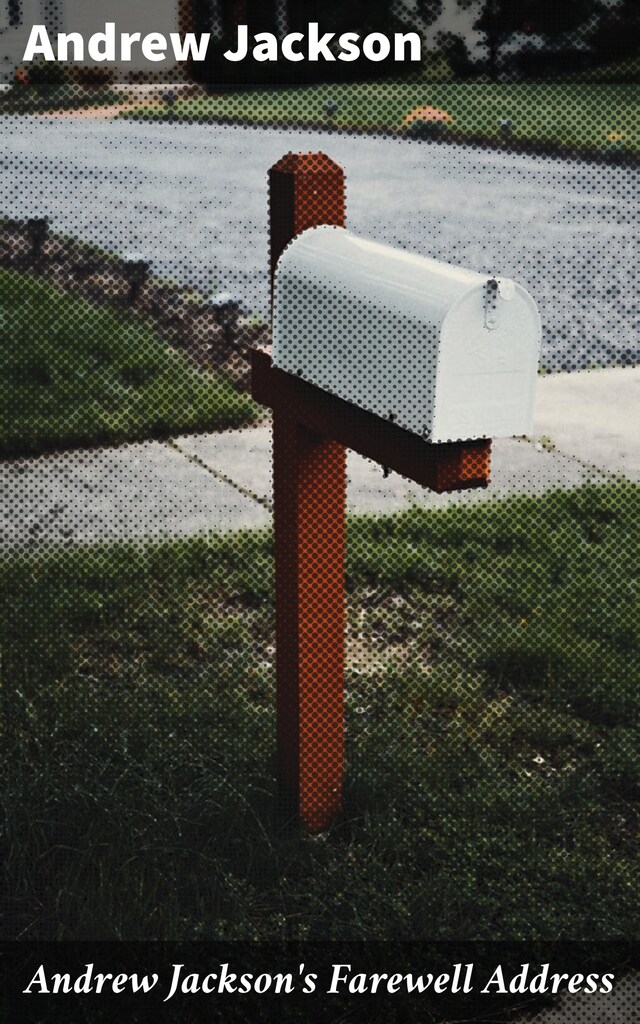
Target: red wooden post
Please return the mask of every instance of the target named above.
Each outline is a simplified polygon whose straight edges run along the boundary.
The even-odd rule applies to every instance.
[[[343,770],[344,722],[344,578],[346,507],[346,454],[344,445],[323,437],[302,425],[294,404],[283,403],[273,409],[273,482],[276,573],[276,647],[278,768],[283,808],[288,815],[298,817],[310,832],[327,828],[341,807]],[[324,224],[345,226],[344,174],[340,167],[323,154],[288,154],[270,170],[271,275],[284,248],[301,230]]]
[[[273,409],[273,480],[276,574],[276,644],[278,769],[282,804],[289,816],[299,818],[309,831],[319,831],[329,826],[341,807],[344,752],[344,681],[346,477],[346,446],[438,492],[488,485],[491,443],[488,439],[445,444],[428,444],[419,437],[296,376],[273,366],[268,351],[252,351],[252,393],[255,399]],[[323,154],[288,154],[270,170],[271,264],[272,282],[279,256],[301,230],[325,224],[345,226],[344,174],[341,168]]]

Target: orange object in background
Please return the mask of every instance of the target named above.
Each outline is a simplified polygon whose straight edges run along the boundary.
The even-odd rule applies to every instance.
[[[403,124],[408,127],[416,125],[438,125],[444,127],[453,123],[453,118],[448,112],[432,106],[424,106],[413,109],[404,119]]]

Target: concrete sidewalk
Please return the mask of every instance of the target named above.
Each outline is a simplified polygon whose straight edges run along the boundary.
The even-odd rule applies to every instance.
[[[0,546],[30,548],[42,544],[185,536],[269,526],[271,518],[271,483],[270,426],[256,428],[88,451],[67,452],[34,459],[13,459],[0,463]],[[385,479],[380,467],[350,452],[348,463],[350,511],[379,514],[421,505],[438,508],[457,502],[488,501],[519,490],[538,494],[555,487],[569,488],[622,476],[638,482],[640,474],[640,368],[615,369],[539,377],[534,435],[528,440],[505,439],[494,442],[490,488],[437,496],[394,474]]]
[[[612,992],[608,994],[597,993],[590,995],[582,993],[573,996],[566,994],[560,997],[556,1005],[542,1011],[532,1018],[527,1015],[525,1019],[531,1024],[632,1024],[640,1019],[640,977],[636,971],[616,978]]]

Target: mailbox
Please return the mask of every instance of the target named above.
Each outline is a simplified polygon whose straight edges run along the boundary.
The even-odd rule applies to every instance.
[[[532,430],[533,402],[541,335],[540,318],[531,296],[511,279],[480,274],[354,236],[343,228],[322,226],[304,231],[291,242],[278,262],[274,286],[272,364],[434,443],[526,434]]]

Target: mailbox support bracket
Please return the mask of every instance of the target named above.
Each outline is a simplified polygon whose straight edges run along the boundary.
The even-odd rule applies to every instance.
[[[356,406],[272,365],[271,354],[265,349],[252,349],[251,354],[251,390],[255,400],[305,427],[319,436],[339,443],[424,487],[439,493],[470,488],[487,487],[489,482],[491,439],[435,444],[428,442],[395,424]]]

